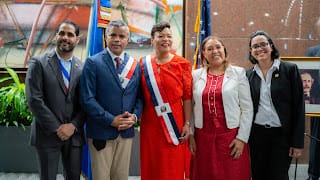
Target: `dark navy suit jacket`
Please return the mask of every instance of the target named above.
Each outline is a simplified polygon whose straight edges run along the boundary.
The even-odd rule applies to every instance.
[[[302,83],[298,69],[296,65],[292,63],[281,61],[279,68],[279,70],[277,70],[273,73],[271,83],[271,98],[282,125],[283,132],[286,134],[290,147],[303,148],[304,144],[305,118],[305,112],[303,96],[303,88]],[[253,68],[252,68],[247,71],[247,75],[250,85],[251,94],[253,102],[254,108],[254,119],[258,109],[259,105],[260,93],[261,79]]]
[[[307,49],[306,56],[315,57],[320,57],[320,45],[317,45],[315,46],[310,47]]]
[[[141,68],[137,65],[133,75],[126,88],[122,88],[120,80],[117,73],[112,59],[107,50],[103,50],[103,51],[87,59],[85,63],[80,81],[80,102],[84,110],[87,114],[86,131],[87,137],[100,140],[109,140],[117,138],[120,133],[123,138],[134,137],[134,127],[128,128],[130,129],[120,131],[111,125],[114,117],[126,111],[130,113],[136,114],[139,119],[140,117],[143,106],[143,100],[140,91]],[[125,57],[129,55],[126,53]]]

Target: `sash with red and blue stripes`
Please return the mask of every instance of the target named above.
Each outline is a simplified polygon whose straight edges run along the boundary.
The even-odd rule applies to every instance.
[[[123,88],[125,88],[129,82],[134,73],[135,69],[137,65],[137,61],[133,58],[130,56],[125,55],[124,58],[123,63],[122,63],[117,71],[122,87]]]
[[[174,145],[178,145],[179,143],[180,134],[169,103],[165,92],[159,75],[157,72],[157,67],[156,62],[151,60],[151,56],[150,55],[142,58],[143,70],[147,86],[151,96],[157,115],[161,121],[162,128],[164,131],[166,138],[169,143],[173,143]]]

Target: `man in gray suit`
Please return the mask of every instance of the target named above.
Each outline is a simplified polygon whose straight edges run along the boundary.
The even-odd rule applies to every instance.
[[[52,51],[39,56],[33,57],[30,60],[26,78],[26,92],[28,104],[34,116],[34,120],[32,124],[31,133],[31,144],[36,147],[40,168],[40,180],[55,180],[56,178],[60,156],[62,157],[62,162],[64,169],[64,177],[68,180],[80,180],[82,146],[84,142],[83,127],[85,115],[80,106],[78,97],[79,95],[78,88],[79,80],[82,70],[82,64],[80,60],[73,55],[73,51],[79,40],[79,27],[74,23],[70,21],[64,21],[59,27],[56,37],[56,48]]]

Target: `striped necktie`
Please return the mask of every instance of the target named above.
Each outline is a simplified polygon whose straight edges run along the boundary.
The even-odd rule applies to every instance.
[[[116,69],[120,69],[119,68],[121,64],[121,58],[119,57],[115,57],[114,60],[116,63]]]

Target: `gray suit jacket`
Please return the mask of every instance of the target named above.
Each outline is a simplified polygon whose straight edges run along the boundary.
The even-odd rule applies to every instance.
[[[57,137],[56,130],[62,123],[73,123],[76,128],[75,134],[71,138],[73,146],[82,146],[84,142],[83,124],[84,124],[85,115],[80,106],[79,101],[79,80],[83,66],[81,61],[74,57],[72,60],[72,64],[70,74],[69,92],[67,94],[66,90],[56,53],[53,51],[39,56],[34,57],[30,59],[28,70],[25,82],[26,84],[26,94],[29,107],[34,116],[34,120],[31,129],[31,144],[40,147],[55,147],[60,145],[64,142]]]

